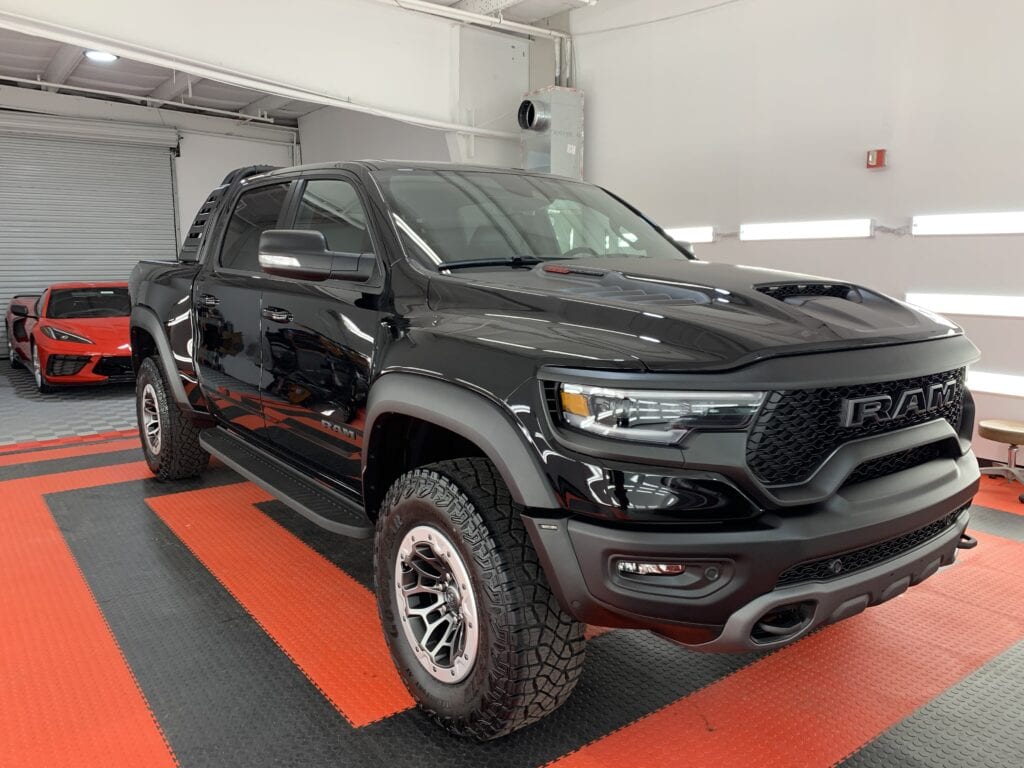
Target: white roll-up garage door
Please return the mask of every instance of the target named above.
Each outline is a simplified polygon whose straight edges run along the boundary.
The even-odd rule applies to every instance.
[[[177,251],[171,149],[177,135],[171,130],[143,127],[137,132],[110,124],[96,126],[86,122],[8,115],[0,116],[0,314],[5,314],[11,296],[22,293],[37,293],[53,282],[80,280],[126,280],[139,259],[172,259]],[[6,350],[6,330],[0,321],[0,349]]]

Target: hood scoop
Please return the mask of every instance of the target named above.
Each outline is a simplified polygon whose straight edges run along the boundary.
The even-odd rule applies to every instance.
[[[826,297],[843,299],[859,303],[863,301],[860,290],[848,284],[834,283],[802,282],[804,283],[783,283],[755,286],[756,290],[763,294],[787,303],[799,305],[808,300]]]

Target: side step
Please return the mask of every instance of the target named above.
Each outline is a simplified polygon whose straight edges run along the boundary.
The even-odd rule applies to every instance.
[[[274,496],[289,507],[329,531],[354,538],[368,538],[373,535],[374,527],[359,504],[318,481],[291,467],[270,453],[246,443],[223,428],[217,427],[200,432],[200,444],[205,450],[244,477]]]

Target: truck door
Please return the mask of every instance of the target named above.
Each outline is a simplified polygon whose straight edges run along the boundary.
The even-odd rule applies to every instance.
[[[359,492],[364,419],[375,338],[379,325],[378,299],[383,274],[379,267],[365,284],[331,279],[315,282],[266,275],[263,281],[263,371],[262,401],[267,440],[281,450]],[[309,178],[298,191],[292,228],[322,231],[330,251],[350,253],[374,253],[364,202],[352,178]]]
[[[201,385],[212,409],[238,429],[257,431],[263,427],[259,388],[261,369],[261,286],[263,281],[258,259],[259,238],[263,231],[276,228],[284,213],[290,182],[253,185],[237,198],[216,252],[206,255],[207,263],[197,279],[193,291],[193,304],[196,313],[197,347],[195,354]]]

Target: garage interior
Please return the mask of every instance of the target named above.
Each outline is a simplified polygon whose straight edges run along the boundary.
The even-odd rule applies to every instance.
[[[983,468],[1006,465],[1013,429],[1024,435],[1024,206],[1015,162],[1024,160],[1024,113],[1016,100],[1024,6],[1011,0],[392,0],[295,0],[287,8],[265,0],[157,3],[0,0],[0,311],[57,283],[126,281],[139,260],[175,260],[210,193],[235,169],[260,165],[280,167],[370,158],[544,170],[594,183],[619,194],[705,261],[815,275],[871,289],[950,318],[982,352],[966,376],[975,406],[974,452]],[[501,739],[480,743],[448,734],[419,709],[392,666],[374,602],[373,543],[326,532],[216,459],[201,479],[158,483],[142,458],[134,383],[40,391],[29,360],[0,359],[0,765],[5,766],[610,766],[1024,766],[1024,485],[997,474],[984,475],[971,509],[969,531],[979,544],[907,594],[772,652],[699,654],[649,631],[587,627],[587,664],[574,694],[549,717]],[[562,98],[583,111],[524,128],[520,103]],[[0,326],[0,350],[14,330]]]

